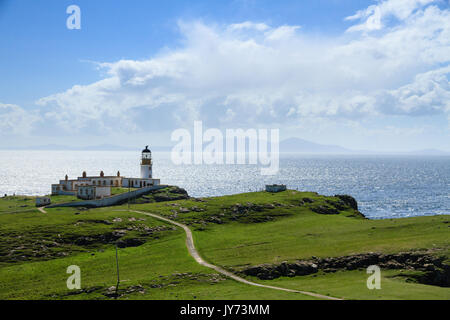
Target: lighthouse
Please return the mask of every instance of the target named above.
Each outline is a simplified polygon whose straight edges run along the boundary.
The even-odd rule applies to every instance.
[[[116,175],[106,175],[102,170],[99,176],[92,176],[83,171],[82,176],[75,179],[69,179],[68,175],[65,176],[64,180],[59,180],[59,184],[51,184],[52,195],[75,195],[79,198],[86,200],[92,200],[111,196],[111,187],[138,188],[136,189],[152,187],[160,186],[160,179],[153,179],[152,174],[152,157],[151,152],[147,145],[141,154],[140,172],[141,170],[140,178],[126,177],[122,176],[118,170]]]
[[[141,178],[143,179],[147,179],[152,178],[152,163],[151,152],[148,148],[148,146],[147,145],[143,151],[142,150],[141,165]]]

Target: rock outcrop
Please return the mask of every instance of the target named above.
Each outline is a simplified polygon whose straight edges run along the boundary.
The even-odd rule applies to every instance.
[[[189,196],[186,190],[182,188],[177,187],[173,186],[175,187],[169,187],[168,190],[164,189],[160,190],[156,190],[156,191],[149,194],[149,195],[154,201],[158,202],[171,201],[189,199]]]
[[[335,197],[339,198],[343,203],[349,206],[355,210],[358,210],[358,206],[357,202],[352,196],[346,195],[335,195]]]
[[[371,253],[367,253],[348,256],[325,258],[319,258],[315,257],[310,260],[290,262],[283,262],[277,265],[265,264],[250,267],[242,271],[244,275],[255,276],[263,280],[269,280],[284,276],[289,277],[307,275],[315,273],[319,271],[327,272],[335,272],[339,270],[353,270],[365,268],[371,265],[376,265],[383,269],[395,269],[416,270],[423,271],[423,273],[413,276],[421,283],[446,287],[450,287],[450,266],[442,263],[445,258],[432,255],[428,253],[418,252],[405,252],[394,254]]]

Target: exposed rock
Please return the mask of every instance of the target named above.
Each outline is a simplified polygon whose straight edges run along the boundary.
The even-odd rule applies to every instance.
[[[428,265],[426,268],[428,272],[426,272],[423,276],[419,276],[418,280],[422,283],[427,284],[445,287],[450,287],[450,266],[448,265],[442,265],[442,268],[436,268],[433,266]]]
[[[315,273],[318,271],[318,265],[312,262],[298,262],[296,263],[291,264],[287,265],[292,269],[295,270],[295,275],[306,275],[310,274]]]
[[[74,241],[75,244],[81,246],[87,245],[91,244],[95,242],[95,239],[91,237],[83,236],[80,237]]]
[[[276,207],[272,204],[263,204],[265,205],[254,204],[249,202],[244,205],[239,203],[237,203],[229,208],[232,212],[240,214],[247,214],[251,212],[260,212],[264,210],[265,209],[272,209]]]
[[[132,247],[140,246],[140,245],[144,244],[144,241],[140,239],[134,238],[128,238],[124,239],[121,239],[117,241],[117,245],[119,248]]]
[[[317,206],[319,207],[315,207],[311,208],[312,211],[321,214],[338,214],[340,213],[336,208],[324,206]]]
[[[161,194],[154,195],[154,200],[157,202],[171,201],[188,199],[189,197],[186,195],[181,194],[177,195],[165,194],[161,193]]]
[[[171,219],[175,219],[179,216],[178,215],[177,211],[173,210],[170,210],[174,213],[168,217]]]
[[[444,257],[436,257],[427,253],[411,252],[406,252],[394,254],[384,254],[369,252],[369,253],[347,256],[328,258],[320,258],[314,257],[310,260],[302,261],[298,261],[290,263],[286,261],[276,265],[264,264],[253,266],[243,270],[242,273],[246,275],[255,276],[263,280],[268,280],[277,278],[281,276],[300,276],[312,274],[321,270],[326,273],[341,270],[353,270],[366,268],[371,265],[377,265],[383,269],[394,269],[417,270],[425,272],[417,276],[418,281],[422,283],[446,287],[450,286],[450,266],[443,264]]]
[[[317,265],[311,262],[305,262],[301,261],[301,262],[290,263],[284,262],[279,265],[264,264],[248,268],[249,269],[244,270],[244,274],[249,275],[255,276],[261,279],[265,280],[269,280],[277,278],[281,276],[298,276],[316,273],[318,269]]]
[[[116,286],[112,286],[108,288],[104,294],[107,297],[113,298],[117,298],[118,296],[118,294],[116,292]]]
[[[124,236],[127,232],[127,230],[123,229],[118,229],[120,230],[116,230],[112,232],[112,233],[114,237],[119,237],[117,238]]]
[[[79,220],[78,223],[92,223],[103,224],[110,225],[113,223],[107,220],[102,220],[90,219],[88,220]]]
[[[185,195],[187,196],[188,194],[186,190],[182,188],[178,187],[171,187],[170,192],[172,193]]]
[[[208,220],[209,222],[218,223],[216,224],[221,224],[223,223],[221,219],[219,217],[215,216],[211,216]]]
[[[118,239],[122,236],[120,233],[116,233],[112,232],[110,233],[93,235],[89,236],[81,236],[77,237],[74,239],[72,238],[64,239],[64,242],[68,243],[72,242],[77,245],[82,246],[87,246],[99,243],[105,244],[109,244],[112,243]]]
[[[153,199],[153,201],[160,202],[171,201],[188,199],[190,198],[186,190],[175,186],[173,186],[163,189],[150,191],[148,195],[145,199]],[[176,204],[169,204],[174,206],[178,204]]]
[[[341,201],[348,205],[355,210],[358,210],[358,206],[357,202],[352,196],[346,195],[335,195],[335,197],[339,198]]]

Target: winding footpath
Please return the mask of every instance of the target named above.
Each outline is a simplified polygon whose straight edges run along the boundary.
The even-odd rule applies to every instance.
[[[201,265],[212,269],[232,279],[245,284],[254,286],[259,287],[267,288],[287,292],[298,293],[322,299],[335,300],[343,300],[338,298],[337,298],[310,292],[291,289],[261,284],[249,281],[230,272],[218,266],[209,263],[204,260],[199,254],[194,244],[192,233],[188,226],[153,213],[146,212],[134,210],[120,210],[123,211],[127,211],[142,214],[167,222],[177,226],[185,230],[186,236],[186,244],[189,252],[192,257]]]
[[[41,213],[45,213],[44,214],[48,212],[45,211],[45,207],[39,207],[37,208]]]
[[[285,288],[261,284],[249,281],[226,270],[218,266],[209,263],[204,260],[200,255],[195,247],[191,230],[188,226],[183,224],[161,216],[159,215],[147,212],[134,210],[115,210],[118,211],[125,211],[137,213],[149,216],[169,223],[184,229],[186,236],[186,245],[188,249],[189,254],[194,258],[196,262],[203,266],[210,268],[238,282],[253,286],[272,289],[282,291],[294,293],[298,293],[310,296],[321,299],[334,300],[343,300],[338,298],[337,298],[306,291],[303,291]],[[46,213],[45,207],[39,207],[38,210],[43,213]]]

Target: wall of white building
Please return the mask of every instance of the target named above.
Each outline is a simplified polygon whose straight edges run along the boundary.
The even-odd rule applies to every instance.
[[[99,186],[95,187],[95,197],[98,198],[102,198],[111,196],[111,187],[97,187]]]
[[[160,179],[149,179],[131,178],[123,178],[122,181],[122,186],[128,188],[126,187],[137,188],[141,188],[149,186],[155,186],[160,184]]]
[[[77,196],[78,198],[88,200],[93,199],[97,199],[111,196],[111,187],[109,186],[104,187],[100,186],[94,186],[90,185],[92,186],[79,186],[77,190]]]
[[[132,199],[140,196],[150,192],[154,190],[161,189],[167,187],[167,185],[156,185],[120,194],[105,198],[96,200],[87,200],[83,201],[71,202],[60,204],[56,204],[48,206],[49,208],[56,207],[71,207],[84,206],[99,207],[110,206],[122,203],[128,199]]]

